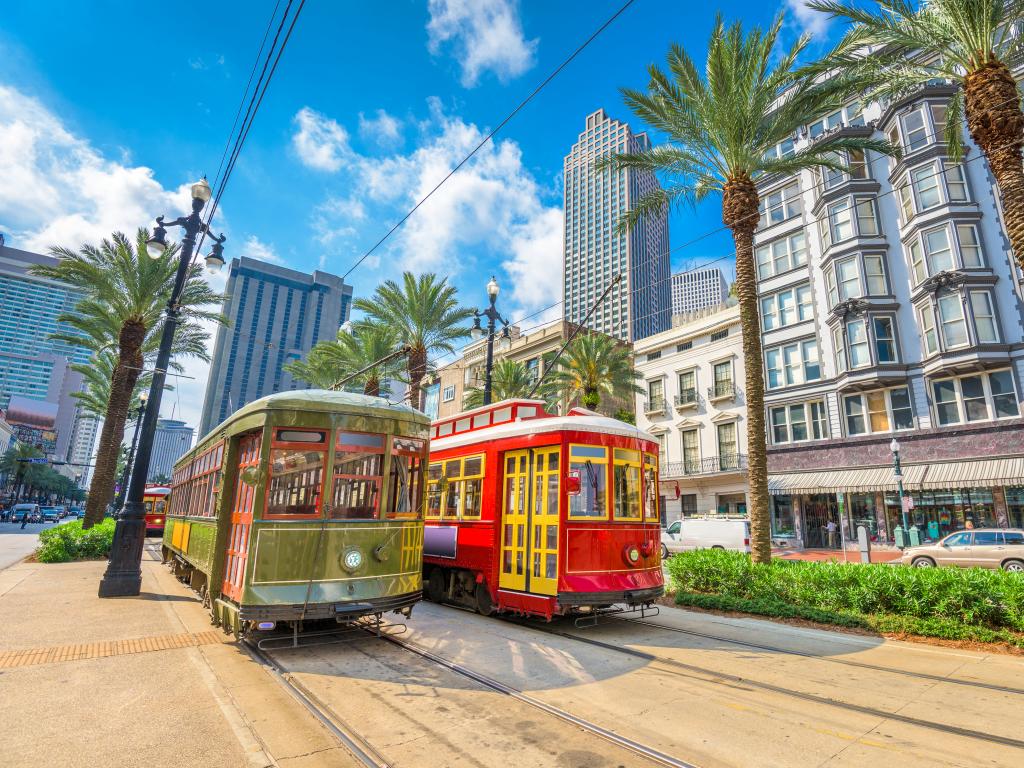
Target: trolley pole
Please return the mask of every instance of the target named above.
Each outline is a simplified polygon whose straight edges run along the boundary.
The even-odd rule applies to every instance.
[[[483,405],[490,405],[492,401],[493,369],[493,351],[495,335],[496,322],[501,322],[503,326],[501,338],[503,345],[510,344],[510,335],[508,321],[501,317],[496,308],[496,300],[500,289],[493,275],[486,288],[489,299],[489,306],[482,312],[474,311],[474,324],[471,330],[471,335],[478,340],[483,334],[480,321],[481,317],[487,317],[487,339],[483,401]]]
[[[157,421],[179,313],[178,303],[187,279],[198,234],[209,235],[214,242],[206,263],[210,271],[217,271],[224,264],[223,249],[224,236],[214,237],[199,215],[213,194],[205,178],[192,185],[192,213],[167,224],[184,228],[175,281],[167,306],[166,315],[146,409],[142,421],[138,449],[133,461],[126,503],[116,523],[110,559],[98,591],[100,597],[138,596],[141,589],[141,560],[145,537],[145,511],[143,497]],[[160,259],[167,249],[165,223],[162,216],[156,219],[157,226],[152,237],[146,244],[149,257]]]

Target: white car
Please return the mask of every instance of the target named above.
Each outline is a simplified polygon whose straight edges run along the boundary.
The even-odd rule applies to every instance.
[[[748,519],[732,518],[710,518],[688,518],[674,522],[661,532],[662,557],[666,560],[671,554],[705,548],[722,549],[750,553],[750,528]]]

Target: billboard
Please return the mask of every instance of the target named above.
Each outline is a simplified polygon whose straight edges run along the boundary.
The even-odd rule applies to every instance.
[[[35,400],[21,396],[11,396],[5,418],[11,426],[15,437],[19,442],[39,448],[46,456],[56,452],[57,431],[55,427],[59,404],[46,401]]]

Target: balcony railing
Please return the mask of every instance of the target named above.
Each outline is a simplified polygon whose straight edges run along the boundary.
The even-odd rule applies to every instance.
[[[680,477],[742,471],[747,469],[747,454],[723,454],[722,455],[678,462],[661,462],[661,479],[669,479],[675,477]]]
[[[674,396],[674,404],[677,409],[682,409],[697,405],[697,390],[693,388],[681,390],[680,394]]]
[[[735,398],[736,390],[734,384],[730,381],[723,381],[721,382],[716,382],[713,386],[708,388],[708,396],[710,400],[718,400]]]
[[[666,405],[664,397],[657,397],[648,399],[645,406],[645,413],[649,414],[660,413],[664,413]]]

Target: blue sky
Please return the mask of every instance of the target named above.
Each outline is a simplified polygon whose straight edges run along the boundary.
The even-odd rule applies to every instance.
[[[621,4],[621,0],[542,2],[535,0],[398,0],[387,4],[308,0],[222,201],[215,227],[227,232],[226,256],[253,255],[300,269],[343,273],[424,193]],[[186,185],[204,172],[212,179],[274,2],[266,1],[207,3],[199,9],[109,0],[46,2],[6,0],[0,41],[0,228],[12,246],[36,250],[97,240],[115,229],[132,231],[162,213],[175,215],[187,206]],[[599,107],[641,129],[622,103],[619,86],[643,87],[647,64],[662,61],[670,42],[679,42],[699,59],[714,18],[713,4],[639,0],[599,37],[391,239],[348,277],[358,295],[368,295],[379,281],[406,268],[449,275],[466,303],[483,302],[483,286],[493,272],[503,285],[502,306],[513,320],[561,299],[561,163],[589,113]],[[831,31],[798,0],[763,3],[721,0],[724,16],[764,24],[788,4],[787,42],[806,27],[822,41]],[[697,211],[677,210],[669,221],[672,248],[721,226],[717,200]],[[722,231],[671,254],[674,271],[731,254],[729,236]],[[162,409],[193,420],[203,396],[198,378]]]

